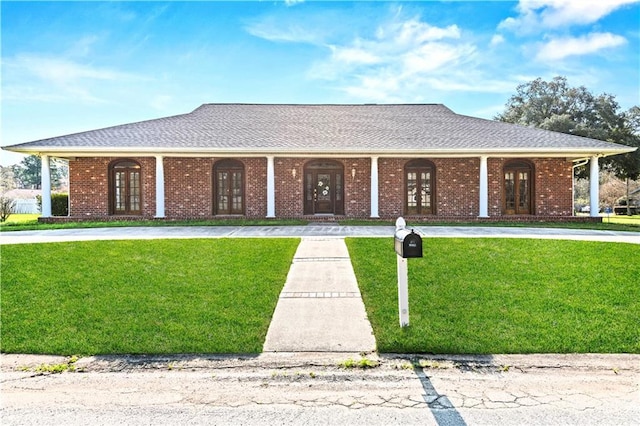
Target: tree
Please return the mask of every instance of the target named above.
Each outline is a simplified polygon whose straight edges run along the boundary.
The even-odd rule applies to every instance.
[[[8,166],[0,166],[0,195],[4,194],[10,190],[15,189],[15,182],[14,175],[12,167]]]
[[[625,113],[620,111],[620,107],[613,95],[608,94],[594,95],[583,86],[577,87],[570,87],[565,77],[558,76],[549,81],[545,81],[540,78],[518,86],[515,94],[508,101],[502,114],[498,114],[494,119],[507,122],[612,142],[640,148],[640,108],[635,106]],[[610,157],[601,162],[601,168],[614,172],[615,176],[627,181],[627,200],[629,196],[629,182],[640,177],[640,149],[631,153]],[[587,178],[587,167],[576,168],[576,178]]]
[[[29,188],[40,189],[41,183],[41,158],[35,155],[31,155],[24,158],[19,165],[13,165],[13,171],[16,179],[19,183],[20,187],[25,188]],[[67,165],[62,162],[54,159],[50,163],[51,182],[53,187],[57,188],[68,173]]]
[[[5,222],[8,217],[14,212],[15,208],[15,200],[9,198],[4,196],[0,196],[0,222]]]
[[[624,126],[615,130],[615,136],[620,142],[630,146],[637,147],[636,151],[615,156],[608,159],[605,165],[619,178],[626,181],[626,196],[627,214],[631,215],[629,198],[630,190],[630,182],[640,178],[640,107],[635,106],[626,112]]]
[[[501,121],[536,127],[549,130],[629,145],[629,121],[626,115],[620,111],[620,107],[613,95],[608,94],[594,95],[583,86],[577,87],[570,87],[565,77],[558,76],[549,81],[545,81],[539,78],[531,82],[519,85],[516,89],[516,94],[509,99],[502,114],[498,114],[495,119]],[[586,167],[576,172],[578,177],[586,177]]]

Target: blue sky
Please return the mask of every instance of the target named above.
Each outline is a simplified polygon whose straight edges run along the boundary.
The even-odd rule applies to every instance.
[[[613,93],[624,110],[640,103],[640,0],[558,0],[410,2],[265,1],[242,2],[188,1],[156,2],[28,2],[3,0],[0,4],[2,45],[1,146],[125,123],[190,112],[203,103],[442,103],[461,114],[490,118],[501,112],[518,85],[540,77],[566,76],[572,86],[585,85],[592,93]],[[7,166],[21,159],[2,150],[0,163]]]

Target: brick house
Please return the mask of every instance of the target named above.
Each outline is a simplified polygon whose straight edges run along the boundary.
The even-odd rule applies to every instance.
[[[417,220],[466,220],[480,218],[517,219],[564,218],[573,216],[573,166],[591,162],[592,215],[598,215],[598,158],[633,151],[630,147],[581,137],[460,115],[441,105],[287,105],[205,104],[190,113],[3,147],[11,151],[40,155],[43,160],[43,188],[48,188],[48,165],[50,156],[69,160],[70,217],[103,219],[111,217],[186,218],[246,217],[251,218],[395,218],[402,215]],[[43,218],[51,217],[50,206],[44,202]]]

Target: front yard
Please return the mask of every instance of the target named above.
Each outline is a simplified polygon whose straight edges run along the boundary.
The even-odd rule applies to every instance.
[[[106,241],[2,246],[0,316],[2,331],[1,351],[6,353],[93,354],[149,353],[260,353],[269,324],[299,239],[206,239],[190,240]],[[380,352],[437,353],[640,353],[640,245],[590,242],[506,239],[424,239],[424,258],[409,260],[410,326],[401,330],[398,321],[396,262],[392,239],[348,238],[347,244]]]
[[[262,239],[220,240],[198,239],[192,240],[109,241],[3,246],[1,262],[1,300],[2,352],[11,353],[84,354],[234,353],[260,353],[268,327],[297,245],[298,239]]]
[[[396,261],[392,241],[378,239],[347,239],[347,244],[380,352],[433,353],[640,353],[640,245],[590,242],[513,239],[428,239],[424,240],[424,258],[408,259],[410,326],[404,329],[399,328]]]

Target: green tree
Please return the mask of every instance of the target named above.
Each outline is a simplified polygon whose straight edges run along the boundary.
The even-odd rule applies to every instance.
[[[625,117],[624,126],[615,130],[615,140],[629,146],[637,147],[636,151],[611,157],[606,161],[605,166],[611,170],[618,178],[626,181],[626,196],[627,214],[631,215],[630,208],[629,198],[631,182],[640,179],[640,107],[634,106],[625,113]]]
[[[41,158],[35,155],[29,155],[22,160],[20,164],[12,166],[15,178],[19,182],[19,186],[23,188],[29,188],[40,189],[41,185]],[[50,163],[51,183],[53,188],[57,188],[60,184],[61,180],[68,174],[67,167],[63,162],[53,159]]]
[[[494,118],[498,120],[528,126],[628,145],[635,146],[632,134],[632,116],[621,111],[619,105],[612,94],[603,94],[596,96],[583,86],[570,87],[565,77],[558,76],[549,81],[539,78],[518,86],[515,94],[510,98],[505,106],[505,111]],[[602,167],[608,167],[620,171],[615,174],[620,177],[626,174],[632,175],[633,159],[629,160],[630,165],[623,165],[626,161],[615,156],[603,162]],[[587,176],[586,166],[576,171],[576,175],[583,178]],[[633,119],[640,124],[640,116],[634,115]]]

